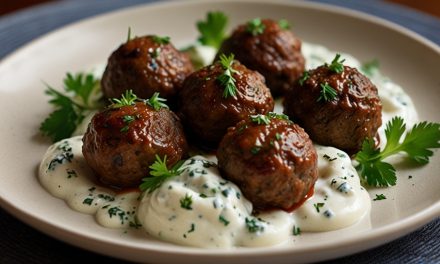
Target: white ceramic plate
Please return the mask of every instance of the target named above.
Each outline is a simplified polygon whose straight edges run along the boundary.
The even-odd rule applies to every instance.
[[[0,141],[0,180],[1,184],[0,197],[1,206],[28,224],[50,235],[83,248],[109,255],[136,261],[193,263],[198,262],[223,263],[264,263],[270,261],[274,263],[316,261],[350,254],[382,244],[412,231],[440,215],[440,154],[436,153],[429,165],[417,168],[399,165],[399,178],[397,187],[380,190],[370,190],[370,194],[384,193],[389,199],[372,203],[371,219],[366,219],[358,225],[334,232],[307,234],[292,238],[292,243],[286,246],[267,248],[239,248],[231,250],[212,250],[183,247],[166,243],[135,233],[103,228],[96,224],[91,216],[78,213],[68,208],[64,202],[49,195],[38,183],[36,174],[39,162],[49,143],[38,135],[39,123],[52,111],[43,92],[45,88],[43,81],[55,87],[61,87],[65,73],[82,71],[105,62],[110,53],[126,38],[127,28],[131,27],[136,35],[150,34],[169,35],[177,47],[193,42],[196,37],[195,21],[204,18],[207,11],[222,10],[231,17],[230,27],[256,17],[285,18],[294,24],[293,29],[298,36],[309,42],[322,44],[334,50],[350,53],[362,61],[367,61],[376,58],[380,60],[382,72],[401,85],[412,97],[422,120],[440,122],[440,88],[439,75],[440,51],[439,47],[406,30],[382,20],[351,11],[305,2],[258,1],[248,2],[171,2],[132,8],[83,21],[46,35],[21,49],[4,60],[0,66],[0,98],[2,127]]]

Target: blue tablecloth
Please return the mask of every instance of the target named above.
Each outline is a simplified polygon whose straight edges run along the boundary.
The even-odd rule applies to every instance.
[[[129,6],[153,1],[137,0],[64,0],[42,5],[15,13],[0,17],[0,59],[33,39],[62,26],[93,15]],[[0,208],[0,263],[86,263],[95,262],[118,263],[118,260],[102,256],[67,245],[35,230],[17,220]],[[327,262],[325,263],[440,263],[440,219],[438,218],[420,229],[404,237],[380,247],[350,256]],[[358,0],[314,0],[314,1],[342,6],[372,14],[394,22],[412,30],[440,45],[440,19],[403,7],[377,0],[362,1]]]

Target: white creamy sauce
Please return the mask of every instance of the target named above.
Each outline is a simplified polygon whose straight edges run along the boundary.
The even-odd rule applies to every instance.
[[[40,182],[50,194],[64,200],[74,210],[92,215],[100,225],[112,228],[136,228],[160,239],[174,243],[191,246],[213,248],[229,248],[239,246],[249,247],[268,246],[285,243],[300,230],[304,232],[320,232],[334,230],[350,226],[370,214],[371,200],[366,190],[360,185],[360,179],[348,155],[342,151],[335,148],[317,145],[319,178],[316,183],[313,196],[293,212],[274,210],[256,215],[252,215],[252,205],[242,194],[236,185],[221,178],[213,157],[195,156],[185,162],[183,173],[166,181],[157,189],[150,193],[141,193],[133,190],[120,194],[111,189],[96,184],[95,179],[82,154],[82,144],[81,135],[55,143],[49,148],[40,165],[39,174]],[[417,114],[411,99],[399,86],[380,74],[377,70],[370,78],[378,88],[383,106],[383,125],[395,116],[402,116],[410,127],[417,120]],[[306,68],[310,69],[331,61],[335,54],[324,47],[308,43],[303,43],[303,52],[307,63]],[[347,65],[359,68],[360,62],[348,54],[341,53]],[[210,61],[215,53],[205,50],[200,55],[205,63]],[[79,127],[74,134],[79,135],[84,133],[90,119],[86,118],[83,126]],[[276,111],[282,112],[282,105],[277,101]],[[384,126],[378,131],[383,134]]]

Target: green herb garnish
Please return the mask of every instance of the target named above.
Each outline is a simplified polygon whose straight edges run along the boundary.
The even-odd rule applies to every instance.
[[[261,232],[264,231],[264,227],[258,219],[252,218],[250,219],[246,217],[245,219],[245,223],[248,230],[251,233]]]
[[[250,115],[250,117],[251,121],[258,124],[258,125],[263,124],[267,125],[270,124],[270,118],[266,115],[258,114],[256,115]]]
[[[114,98],[113,98],[109,100],[113,103],[109,106],[112,108],[120,108],[124,106],[130,106],[135,104],[136,100],[138,100],[138,97],[134,94],[132,90],[126,90],[124,95],[123,93],[120,99]]]
[[[343,63],[345,60],[346,59],[339,60],[341,56],[340,54],[336,54],[335,58],[332,61],[330,65],[326,65],[330,70],[336,73],[342,73],[344,71],[344,67]]]
[[[40,127],[40,130],[42,134],[51,138],[53,142],[55,142],[65,138],[69,138],[73,133],[78,125],[82,122],[86,114],[93,110],[99,109],[102,105],[97,102],[101,99],[101,96],[96,96],[96,91],[99,90],[99,80],[95,79],[92,74],[79,73],[75,75],[67,72],[64,82],[64,89],[66,94],[57,91],[53,88],[46,84],[47,90],[44,92],[52,98],[48,102],[54,106],[55,106],[55,110],[43,121]]]
[[[167,159],[167,155],[164,156],[163,160],[156,154],[156,160],[150,167],[150,177],[146,177],[142,179],[142,183],[139,187],[141,191],[147,191],[150,193],[159,187],[166,179],[174,177],[179,175],[185,170],[182,167],[184,161],[179,161],[169,170],[166,163]]]
[[[192,202],[192,196],[191,196],[187,194],[186,193],[184,197],[180,199],[180,204],[182,209],[183,208],[187,210],[192,210],[192,206],[191,208]]]
[[[289,23],[286,19],[282,19],[278,21],[278,24],[280,28],[286,30],[290,29],[290,25]]]
[[[153,36],[152,37],[154,42],[161,45],[164,44],[169,44],[170,42],[170,38],[171,37],[167,36],[162,37],[155,35]]]
[[[310,77],[310,75],[308,71],[304,71],[303,74],[298,81],[301,86],[303,86],[304,82]]]
[[[231,222],[227,220],[224,216],[220,215],[219,217],[219,221],[221,222],[226,226]]]
[[[321,209],[324,205],[324,203],[315,203],[317,204],[313,204],[313,205],[318,213],[320,212],[320,207]]]
[[[260,18],[255,18],[247,23],[246,31],[250,33],[255,36],[263,33],[265,29],[265,26]]]
[[[159,110],[162,108],[168,108],[168,107],[164,102],[168,101],[167,100],[163,98],[159,97],[159,93],[157,92],[155,92],[151,98],[147,100],[146,99],[146,103],[152,107],[153,107],[154,110]]]
[[[219,49],[222,43],[225,38],[225,33],[228,22],[228,18],[223,12],[217,11],[219,12],[208,12],[205,21],[197,21],[197,27],[200,34],[198,41],[203,45],[207,46],[211,46],[217,49]]]
[[[337,95],[337,91],[327,83],[323,84],[321,83],[320,85],[321,89],[320,94],[317,100],[318,102],[323,101],[327,102],[331,101],[335,99]]]
[[[387,198],[386,197],[384,194],[376,194],[376,198],[373,199],[373,201],[383,200]]]
[[[131,27],[128,27],[127,40],[126,42],[128,42],[132,39],[131,32]]]
[[[361,65],[361,71],[365,74],[370,77],[373,76],[374,72],[376,72],[378,70],[379,66],[379,61],[376,59],[373,60],[365,63]]]
[[[295,226],[293,228],[293,232],[292,232],[294,236],[297,236],[301,234],[301,229],[299,227]]]
[[[385,158],[403,151],[408,154],[408,158],[420,164],[425,164],[429,162],[429,158],[434,153],[430,149],[440,147],[440,123],[429,123],[425,121],[414,125],[411,129],[405,136],[402,142],[400,142],[403,135],[406,129],[403,118],[399,117],[394,117],[391,121],[387,123],[385,131],[386,139],[386,144],[383,150],[376,149],[374,139],[370,138],[365,139],[362,145],[362,149],[356,154],[355,159],[359,163],[356,167],[360,175],[362,180],[371,186],[391,186],[396,184],[396,175],[395,168],[390,164],[383,161]]]
[[[223,74],[219,75],[217,79],[224,88],[223,94],[223,98],[232,97],[236,95],[237,89],[235,83],[236,80],[233,78],[232,74],[237,73],[237,72],[232,66],[234,62],[234,54],[230,54],[228,58],[225,54],[221,54],[220,57],[220,63],[224,70]]]

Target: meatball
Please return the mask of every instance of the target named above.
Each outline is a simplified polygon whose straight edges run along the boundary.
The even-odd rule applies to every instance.
[[[94,116],[83,138],[83,153],[86,161],[101,182],[107,185],[118,187],[134,187],[139,185],[143,177],[149,176],[149,167],[154,163],[156,154],[162,158],[166,155],[168,166],[172,166],[184,157],[187,152],[187,144],[180,121],[174,113],[165,108],[157,110],[144,102],[137,102],[132,105],[123,106],[119,108],[108,108]]]
[[[290,121],[279,117],[266,117],[267,123],[257,121],[259,117],[251,116],[251,118],[240,122],[234,127],[229,128],[228,132],[221,141],[217,154],[219,168],[222,176],[238,185],[247,199],[251,201],[256,209],[269,209],[278,208],[289,210],[299,203],[303,201],[318,178],[317,161],[317,154],[313,144],[306,133],[302,128]]]
[[[304,73],[303,77],[295,83],[292,90],[286,95],[284,103],[285,113],[294,121],[304,128],[314,142],[324,145],[334,146],[351,154],[357,153],[360,149],[365,138],[374,138],[377,134],[377,130],[382,125],[381,114],[382,107],[376,86],[366,77],[354,68],[342,65],[343,61],[338,62],[339,54],[330,65],[326,64]]]
[[[168,37],[151,36],[139,37],[129,40],[112,53],[110,57],[101,81],[102,90],[104,95],[108,98],[119,98],[127,90],[133,90],[134,93],[141,98],[150,98],[155,92],[159,92],[161,96],[172,101],[181,87],[185,78],[193,71],[193,67],[188,55],[177,50],[169,41]]]
[[[183,123],[188,132],[188,134],[195,142],[203,147],[212,148],[216,147],[226,132],[228,127],[234,126],[238,122],[246,118],[250,114],[264,114],[274,109],[274,101],[269,90],[265,84],[264,77],[257,72],[248,69],[237,61],[233,61],[233,55],[228,58],[224,55],[222,60],[201,69],[191,74],[185,81],[179,97],[180,113]],[[226,84],[224,78],[230,82]]]
[[[296,79],[303,73],[305,61],[301,51],[301,41],[289,30],[280,22],[275,21],[268,19],[254,19],[246,24],[238,26],[229,38],[224,41],[219,51],[219,54],[226,54],[233,53],[239,61],[251,69],[259,72],[266,78],[266,82],[271,91],[274,96],[283,95],[286,91],[290,89]]]

